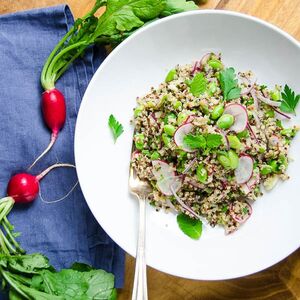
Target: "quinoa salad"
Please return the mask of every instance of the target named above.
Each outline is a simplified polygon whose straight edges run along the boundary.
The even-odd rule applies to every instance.
[[[149,197],[150,204],[160,209],[172,210],[179,214],[183,214],[193,220],[203,220],[213,227],[217,225],[222,226],[227,234],[235,231],[251,216],[252,210],[251,204],[266,191],[273,189],[279,180],[286,180],[290,177],[286,173],[289,161],[288,153],[291,142],[298,130],[297,126],[284,127],[281,120],[292,118],[299,98],[288,86],[276,86],[271,89],[264,85],[260,85],[252,72],[237,72],[234,68],[224,66],[220,54],[208,53],[195,63],[182,66],[178,65],[168,73],[164,81],[156,88],[152,87],[145,96],[137,98],[137,106],[134,111],[133,124],[135,128],[134,138],[135,150],[132,155],[131,162],[140,178],[149,182],[153,189]]]

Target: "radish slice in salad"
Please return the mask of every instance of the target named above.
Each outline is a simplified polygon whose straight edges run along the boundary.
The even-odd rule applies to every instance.
[[[192,123],[185,123],[177,128],[174,135],[174,140],[175,144],[183,150],[187,152],[195,152],[196,150],[189,147],[184,143],[184,137],[192,131],[194,127]]]
[[[247,125],[248,121],[248,116],[247,111],[245,107],[239,104],[233,103],[235,104],[230,104],[225,107],[224,114],[229,114],[233,116],[235,120],[234,124],[230,127],[230,130],[232,130],[238,133],[244,131]]]
[[[175,172],[173,168],[167,163],[163,161],[159,160],[155,160],[152,162],[153,169],[152,167],[152,172],[155,177],[157,181],[160,181],[167,178],[174,177],[175,177]]]
[[[246,201],[247,212],[245,213],[236,213],[234,209],[234,203],[231,204],[229,208],[229,211],[232,218],[237,222],[241,224],[247,221],[251,215],[252,213],[252,206],[247,202]]]
[[[162,179],[157,181],[157,187],[164,195],[169,196],[173,195],[173,191],[177,192],[181,187],[182,185],[182,181],[181,177],[176,176],[178,177],[172,176],[174,177],[170,177]]]
[[[238,166],[235,170],[236,183],[241,184],[248,182],[251,177],[253,173],[253,159],[248,155],[244,155],[239,158],[239,162]]]

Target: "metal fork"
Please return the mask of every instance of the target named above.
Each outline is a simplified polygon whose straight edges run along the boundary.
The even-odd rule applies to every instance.
[[[130,167],[129,182],[129,186],[130,192],[138,198],[139,202],[139,226],[137,247],[136,258],[135,272],[133,289],[132,296],[132,300],[148,300],[147,283],[146,265],[145,258],[145,221],[146,213],[145,215],[146,207],[146,201],[148,196],[151,191],[150,185],[145,181],[140,180],[131,163]]]

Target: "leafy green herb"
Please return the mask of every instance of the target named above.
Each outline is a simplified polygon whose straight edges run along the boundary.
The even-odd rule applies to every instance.
[[[219,134],[207,134],[206,137],[206,143],[208,148],[218,148],[221,144],[222,146],[223,140],[223,139],[221,135]]]
[[[184,142],[184,144],[193,149],[202,148],[200,149],[205,149],[206,147],[206,140],[204,136],[200,135],[195,135],[189,134],[185,136],[183,140]]]
[[[0,279],[2,283],[2,288],[9,288],[9,295],[10,299],[15,300],[31,299],[40,300],[83,300],[101,299],[116,300],[116,291],[114,288],[114,276],[102,270],[95,270],[86,264],[76,263],[71,268],[56,272],[54,268],[49,264],[48,258],[38,253],[25,255],[23,250],[14,238],[14,228],[7,218],[9,212],[14,200],[10,197],[0,199],[0,226]]]
[[[176,70],[175,69],[171,69],[168,73],[165,79],[166,84],[167,83],[173,80],[174,80],[176,74]]]
[[[193,149],[202,148],[200,149],[210,148],[208,149],[217,148],[223,143],[222,140],[222,136],[218,134],[206,134],[205,136],[198,134],[194,135],[190,134],[187,134],[184,138],[184,144]]]
[[[41,83],[44,89],[49,89],[54,88],[56,82],[64,73],[73,61],[82,55],[88,47],[94,44],[111,45],[117,45],[133,33],[137,29],[157,19],[176,13],[184,11],[198,9],[193,1],[175,0],[96,0],[93,8],[84,16],[76,20],[75,24],[59,42],[52,51],[47,60],[42,71],[41,79]],[[106,6],[105,12],[99,17],[95,14],[102,6]]]
[[[224,99],[225,101],[238,98],[240,97],[241,89],[238,85],[238,81],[236,78],[235,70],[231,67],[232,68],[227,68],[224,70],[220,72],[220,83],[223,94]]]
[[[206,79],[204,73],[200,72],[201,73],[197,73],[193,78],[189,86],[190,88],[190,92],[194,95],[192,96],[198,97],[206,91],[207,80]]]
[[[179,227],[182,231],[185,234],[191,238],[197,240],[199,239],[202,233],[202,223],[201,221],[197,219],[193,219],[183,213],[182,213],[178,215],[177,216],[177,222]]]
[[[296,114],[295,109],[300,99],[300,94],[296,95],[294,91],[287,85],[285,85],[284,90],[285,91],[281,93],[282,99],[280,110],[287,113],[292,113]]]
[[[167,16],[178,13],[187,11],[194,10],[198,9],[198,6],[193,2],[195,1],[176,0],[167,0],[166,3],[166,5],[163,11],[161,12],[161,16]]]
[[[113,136],[115,143],[117,139],[124,131],[122,124],[120,124],[112,114],[109,117],[108,124],[110,129],[111,129]]]

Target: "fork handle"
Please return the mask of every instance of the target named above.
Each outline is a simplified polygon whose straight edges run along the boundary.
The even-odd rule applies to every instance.
[[[139,198],[139,227],[137,247],[136,258],[135,272],[133,290],[132,296],[132,300],[148,300],[147,283],[146,263],[145,260],[145,232],[146,202],[146,198]]]

